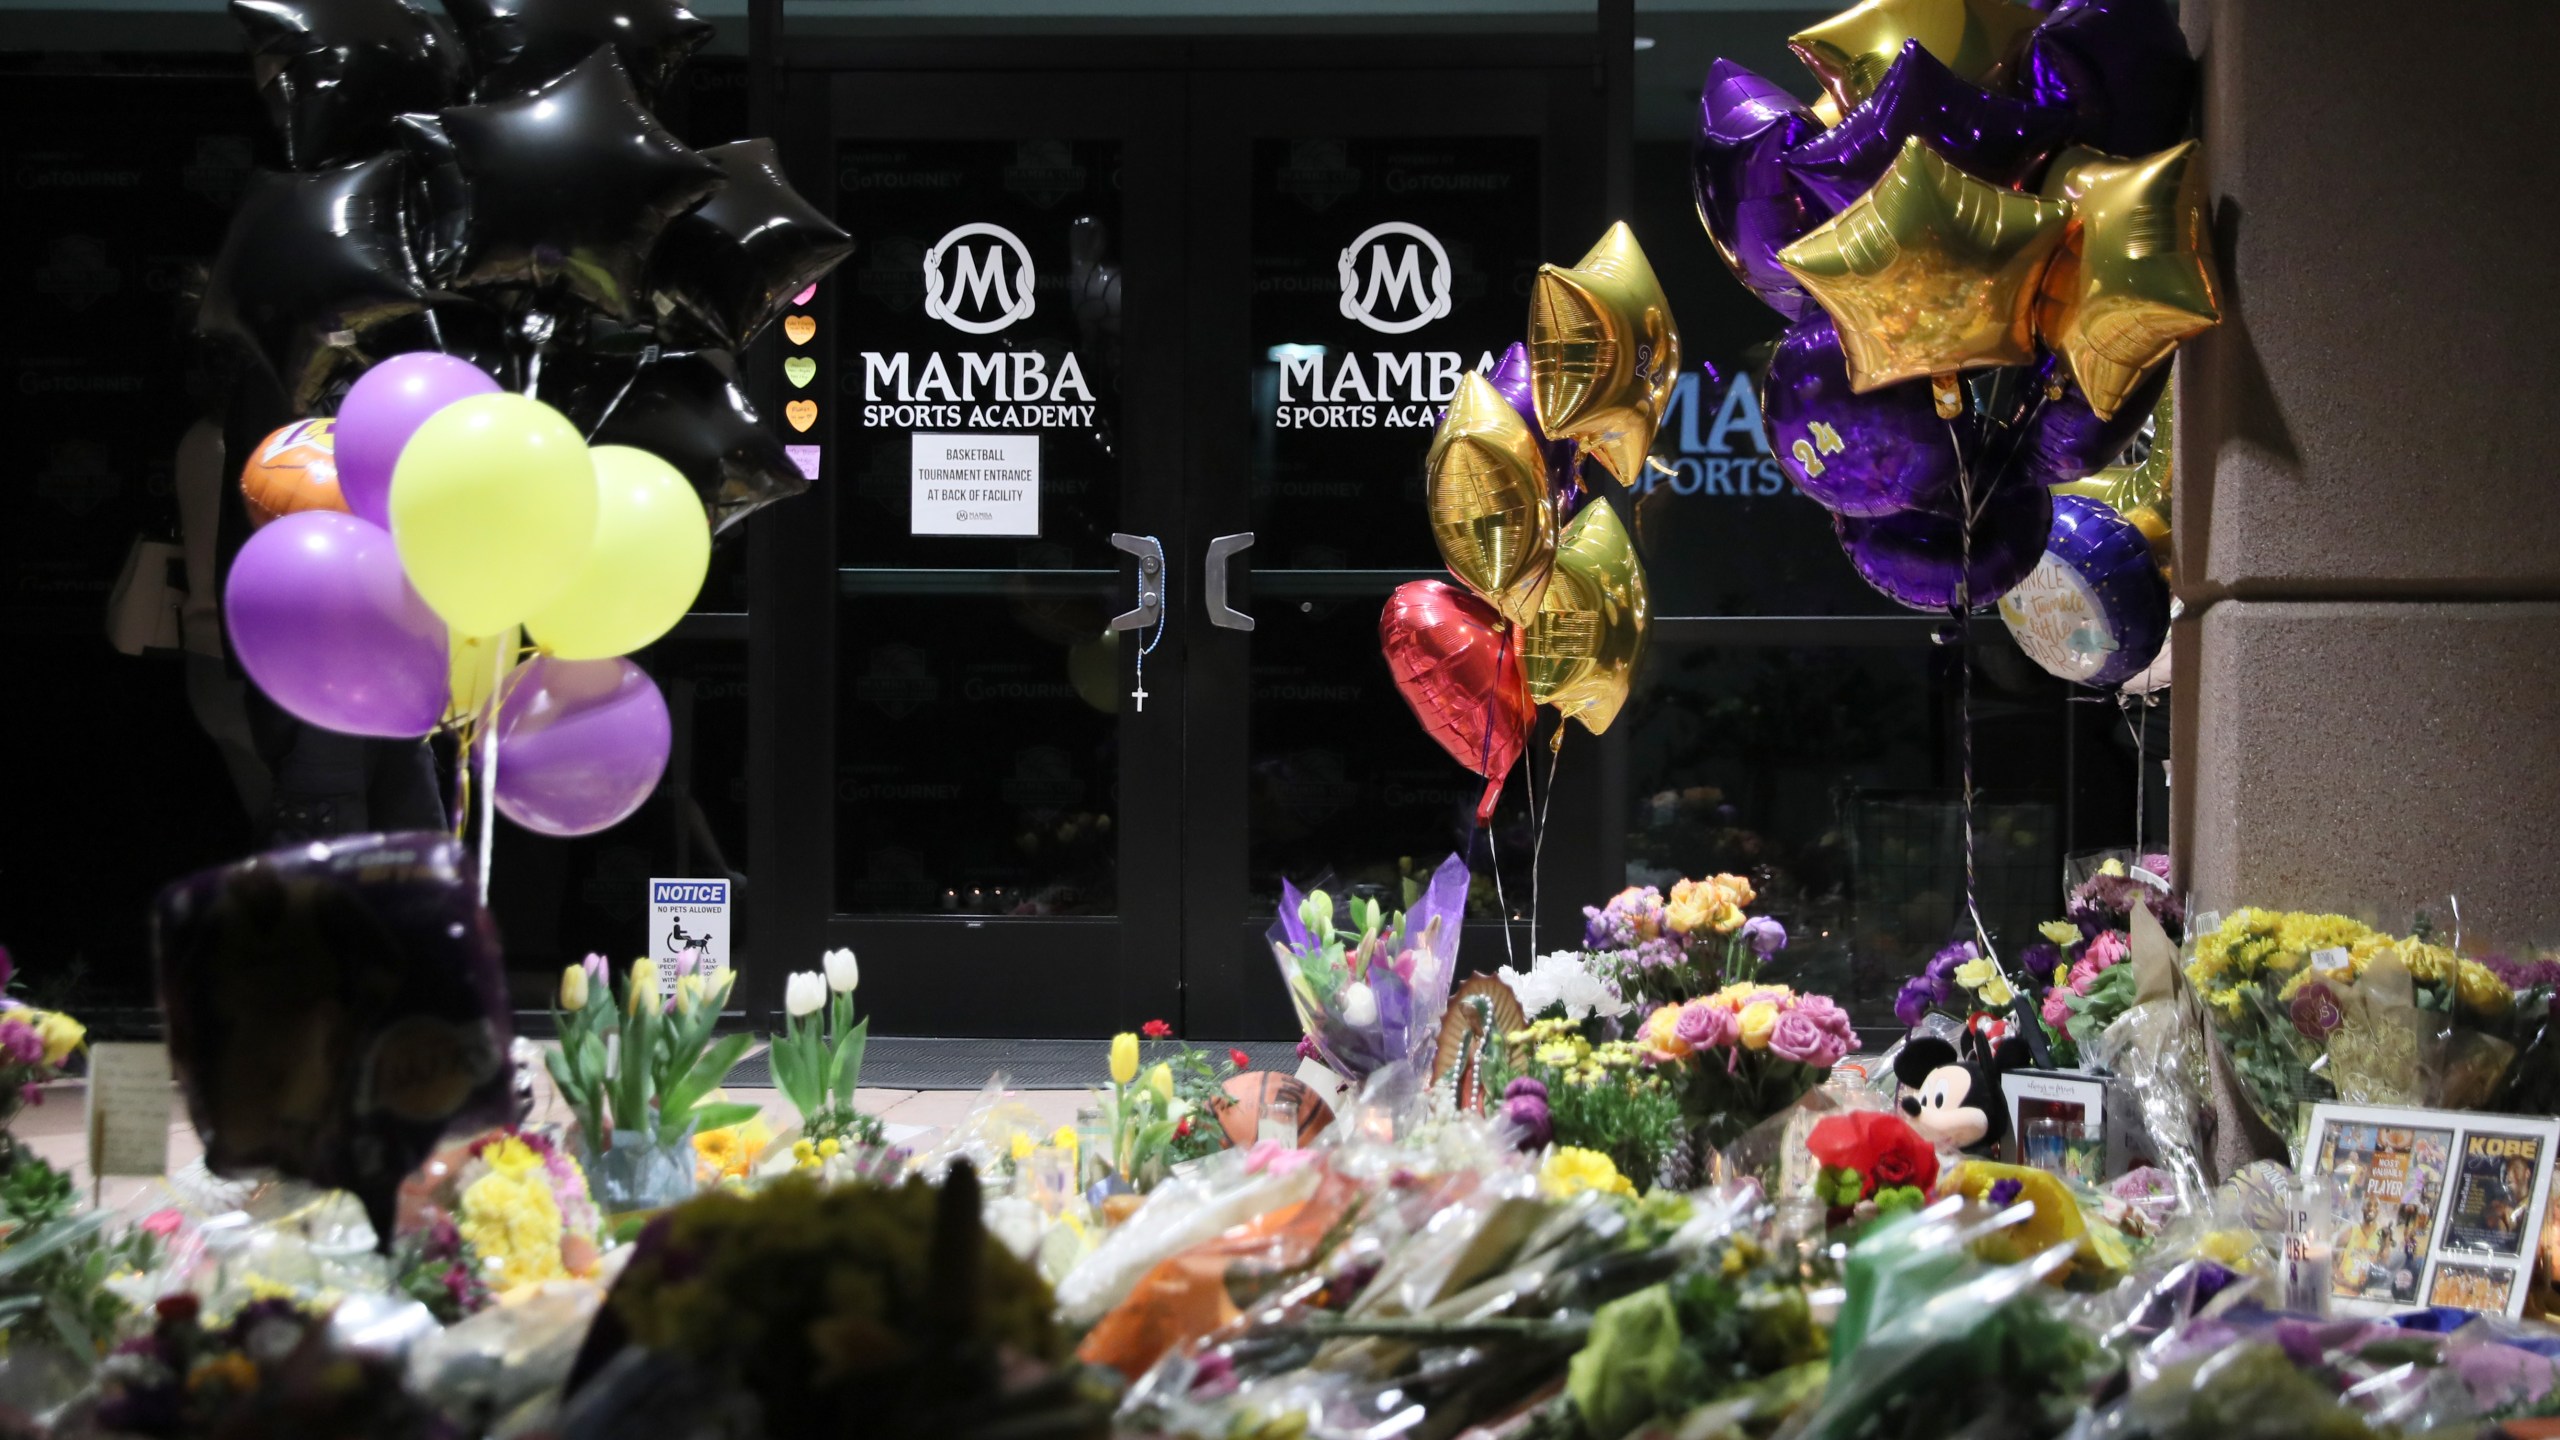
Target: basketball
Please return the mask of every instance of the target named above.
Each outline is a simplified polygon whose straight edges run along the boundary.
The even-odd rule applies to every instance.
[[[1296,1146],[1305,1147],[1331,1122],[1332,1114],[1325,1102],[1292,1076],[1276,1072],[1253,1072],[1236,1075],[1225,1082],[1223,1089],[1233,1102],[1222,1109],[1219,1117],[1233,1147],[1248,1148],[1256,1142],[1262,1109],[1274,1098],[1294,1097],[1299,1108]]]
[[[299,420],[276,430],[255,447],[241,473],[240,488],[254,529],[281,516],[308,510],[348,511],[337,480],[332,419]]]

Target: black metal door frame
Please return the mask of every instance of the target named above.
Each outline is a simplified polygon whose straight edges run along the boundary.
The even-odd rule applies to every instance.
[[[750,867],[741,1004],[753,1015],[778,1007],[785,975],[838,943],[899,958],[866,967],[866,996],[885,1027],[906,1033],[1054,1036],[1105,1035],[1136,1016],[1165,1015],[1193,1035],[1243,1036],[1271,1028],[1272,1009],[1239,999],[1272,984],[1255,925],[1244,925],[1243,755],[1250,654],[1233,633],[1210,630],[1198,599],[1206,537],[1246,527],[1243,488],[1210,479],[1241,474],[1241,435],[1216,433],[1247,380],[1197,361],[1243,333],[1243,290],[1219,294],[1199,258],[1206,226],[1241,226],[1208,147],[1241,136],[1247,106],[1261,104],[1303,133],[1541,134],[1549,183],[1541,232],[1550,253],[1570,259],[1601,230],[1605,166],[1586,162],[1602,144],[1601,74],[1586,37],[1553,34],[1363,39],[1357,47],[1311,38],[784,41],[766,0],[752,19],[760,125],[768,115],[796,184],[821,207],[833,206],[833,144],[848,120],[924,135],[1022,136],[1042,126],[1126,144],[1124,268],[1182,275],[1148,307],[1132,285],[1123,330],[1131,446],[1123,500],[1127,527],[1163,537],[1171,576],[1171,623],[1148,676],[1149,711],[1122,717],[1121,812],[1173,818],[1171,823],[1123,823],[1119,917],[850,916],[834,913],[835,568],[833,404],[812,433],[831,466],[808,495],[751,526]],[[1568,746],[1544,869],[1549,894],[1593,894],[1618,869],[1604,749]],[[764,413],[779,413],[779,353],[756,354],[750,368]],[[1478,967],[1504,950],[1499,926],[1483,925],[1465,949]],[[1553,947],[1578,926],[1554,912],[1537,942]],[[1109,985],[1057,986],[1061,973],[1115,976]],[[834,334],[829,286],[818,297],[820,333]]]

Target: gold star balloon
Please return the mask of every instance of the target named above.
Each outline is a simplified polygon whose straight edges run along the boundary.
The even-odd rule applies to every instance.
[[[1463,378],[1426,457],[1427,506],[1434,535],[1449,571],[1518,626],[1535,620],[1556,552],[1556,527],[1539,440],[1514,406],[1479,372]]]
[[[1628,226],[1618,221],[1573,268],[1542,265],[1532,288],[1528,342],[1535,410],[1540,428],[1551,438],[1572,438],[1623,485],[1633,486],[1641,476],[1658,422],[1667,406],[1679,372],[1680,346],[1676,325],[1659,282]]]
[[[2037,281],[2064,237],[2070,203],[2009,191],[1973,177],[1943,159],[1916,138],[1909,139],[1877,184],[1838,215],[1779,252],[1779,261],[1835,319],[1854,391],[1865,392],[1902,380],[1971,368],[2032,363],[2036,356],[2032,320]]]
[[[1593,497],[1566,527],[1537,618],[1522,630],[1520,644],[1523,667],[1532,699],[1578,721],[1595,735],[1608,729],[1628,695],[1649,626],[1649,604],[1645,576],[1626,528],[1607,501]]]
[[[2064,356],[2094,413],[2110,419],[2151,370],[2168,359],[2178,343],[2220,322],[2204,211],[2203,187],[2195,140],[2158,153],[2131,161],[2072,151],[2050,169],[2045,192],[2072,202],[2075,212],[2062,250],[2044,278],[2035,313],[2037,331],[2046,344]]]
[[[2015,60],[2029,33],[2046,17],[2010,0],[1869,0],[1788,38],[1789,47],[1816,76],[1843,115],[1864,101],[1882,80],[1908,41],[1914,40],[1963,79],[1986,88]]]
[[[2164,390],[2154,412],[2150,448],[2139,464],[2109,466],[2084,479],[2052,486],[2053,493],[2081,495],[2111,506],[2147,538],[2154,562],[2165,580],[2173,580],[2172,545],[2174,386]]]

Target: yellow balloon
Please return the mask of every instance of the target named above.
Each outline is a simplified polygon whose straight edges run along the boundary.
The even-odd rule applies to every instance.
[[[665,634],[693,606],[707,570],[711,534],[703,505],[682,475],[658,455],[628,446],[606,445],[591,449],[598,505],[592,546],[567,591],[527,618],[526,629],[540,649],[565,660],[604,659],[637,650]]]
[[[2063,355],[2094,413],[2111,419],[2132,390],[2183,341],[2220,322],[2195,140],[2130,161],[2074,149],[2052,165],[2044,193],[2071,201],[2075,211],[2063,248],[2045,274],[2035,312],[2037,330],[2047,345]]]
[[[2064,236],[2070,204],[1994,187],[1947,162],[1915,137],[1909,140],[1877,184],[1843,211],[1779,253],[1780,263],[1835,320],[1854,391],[1866,392],[1897,381],[1975,367],[2029,364],[2037,357],[2031,321],[2038,280]]]
[[[1879,84],[1907,41],[1914,40],[1963,79],[1989,88],[2014,59],[2030,33],[2045,17],[2037,11],[2009,0],[1868,0],[1788,38],[1789,47],[1819,80],[1842,114],[1857,107]]]
[[[516,627],[508,627],[504,632],[485,636],[449,635],[449,674],[450,698],[444,722],[450,725],[481,712],[515,664],[521,638]]]
[[[1542,265],[1533,288],[1527,345],[1531,361],[1533,398],[1540,427],[1549,437],[1574,439],[1623,485],[1633,487],[1642,475],[1657,426],[1677,382],[1680,365],[1680,336],[1661,287],[1630,228],[1621,220],[1572,268]]]
[[[585,439],[567,418],[551,407],[516,393],[469,396],[434,413],[412,434],[396,462],[389,501],[395,545],[411,584],[453,631],[468,635],[494,635],[551,603],[574,581],[593,543],[598,505],[596,480]]]
[[[1578,721],[1595,734],[1605,732],[1626,700],[1649,628],[1649,601],[1645,574],[1624,524],[1608,504],[1595,497],[1566,526],[1538,617],[1522,631],[1520,654],[1531,697]]]
[[[1535,619],[1555,553],[1555,522],[1539,440],[1512,404],[1479,372],[1465,375],[1426,456],[1427,508],[1441,554],[1450,571],[1517,626]]]

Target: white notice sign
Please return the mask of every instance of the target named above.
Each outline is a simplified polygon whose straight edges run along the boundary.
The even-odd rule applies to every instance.
[[[86,1128],[91,1175],[159,1175],[165,1173],[173,1107],[172,1075],[167,1049],[160,1043],[111,1042],[90,1044]]]
[[[1039,437],[1035,435],[911,434],[911,535],[1037,537],[1039,533]]]
[[[731,889],[728,879],[651,879],[650,884],[651,949],[658,966],[662,996],[672,996],[681,958],[686,950],[698,951],[698,969],[710,974],[729,969],[733,949],[730,913]]]

